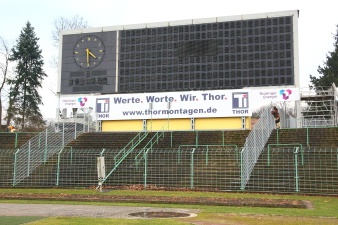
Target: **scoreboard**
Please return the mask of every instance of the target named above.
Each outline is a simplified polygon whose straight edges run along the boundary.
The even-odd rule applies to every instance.
[[[297,30],[298,10],[292,11],[199,19],[111,27],[91,28],[63,31],[60,40],[60,63],[58,91],[63,94],[79,94],[98,93],[102,94],[117,93],[138,93],[230,89],[255,88],[271,86],[276,87],[299,87],[298,60],[298,34]]]

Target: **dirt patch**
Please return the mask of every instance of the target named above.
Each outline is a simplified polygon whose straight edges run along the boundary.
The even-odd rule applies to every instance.
[[[186,213],[172,212],[165,212],[161,211],[159,212],[145,212],[131,213],[129,214],[130,216],[146,218],[171,218],[184,217],[188,217],[191,215]]]
[[[158,196],[144,196],[122,195],[94,195],[72,194],[50,194],[40,193],[42,194],[30,193],[26,194],[20,193],[0,193],[0,199],[17,200],[38,200],[61,201],[79,201],[102,202],[112,202],[141,203],[164,204],[174,204],[197,205],[231,206],[250,207],[261,207],[284,208],[308,208],[312,204],[306,200],[306,202],[299,200],[275,199],[264,199],[242,198],[221,198],[199,197],[180,197]]]

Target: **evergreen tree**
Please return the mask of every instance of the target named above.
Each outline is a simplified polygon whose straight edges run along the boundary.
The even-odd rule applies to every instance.
[[[21,130],[28,126],[33,126],[39,127],[44,124],[43,118],[38,105],[42,104],[42,99],[38,92],[38,88],[42,86],[41,83],[46,75],[42,68],[44,64],[40,48],[39,50],[38,39],[35,34],[34,29],[28,21],[22,30],[16,44],[12,49],[10,60],[16,62],[15,74],[14,78],[9,80],[8,82],[10,86],[9,101],[9,106],[7,116],[7,122],[14,120],[16,126],[21,126]]]
[[[310,80],[314,87],[321,87],[319,86],[327,87],[331,86],[333,82],[334,84],[338,86],[338,24],[336,28],[337,28],[336,33],[334,37],[335,42],[334,45],[334,49],[333,51],[328,53],[326,57],[326,61],[323,66],[323,67],[319,66],[317,70],[319,74],[322,74],[318,78],[314,76],[310,75]]]

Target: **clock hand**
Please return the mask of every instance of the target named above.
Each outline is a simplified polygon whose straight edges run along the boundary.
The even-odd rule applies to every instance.
[[[92,52],[88,51],[88,52],[93,58],[97,58],[96,57]]]
[[[87,47],[86,52],[86,56],[87,66],[89,66],[89,50]]]

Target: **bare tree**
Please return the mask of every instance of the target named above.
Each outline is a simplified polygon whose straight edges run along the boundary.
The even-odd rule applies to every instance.
[[[78,15],[76,15],[71,18],[60,17],[56,19],[53,21],[52,38],[52,42],[54,47],[58,49],[59,47],[59,35],[62,30],[66,30],[82,28],[87,28],[89,27],[88,23],[84,19],[84,18]],[[58,68],[58,55],[56,54],[50,59],[50,63],[52,67],[57,68]],[[52,93],[56,95],[56,92],[52,90],[55,85],[53,83],[49,85],[49,89]]]
[[[2,121],[3,115],[2,116],[3,108],[3,104],[2,97],[5,86],[8,76],[9,64],[10,50],[11,48],[6,40],[2,37],[0,37],[0,126]]]
[[[54,46],[57,47],[59,46],[59,35],[60,31],[65,30],[81,28],[88,28],[89,26],[87,22],[83,18],[78,15],[76,15],[69,19],[64,17],[60,17],[54,20],[53,23],[52,37],[53,43]]]

